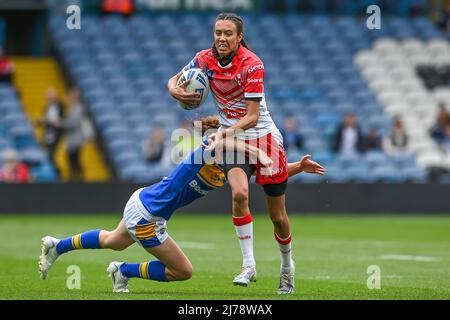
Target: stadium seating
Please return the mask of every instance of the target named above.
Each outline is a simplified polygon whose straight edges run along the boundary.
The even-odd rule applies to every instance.
[[[295,116],[299,122],[299,132],[305,137],[305,148],[288,153],[289,160],[296,160],[302,153],[310,153],[319,161],[331,166],[326,177],[302,175],[292,180],[315,183],[327,180],[334,182],[423,182],[427,180],[426,169],[432,165],[446,166],[448,156],[440,154],[426,131],[436,117],[436,101],[449,100],[450,88],[427,91],[415,73],[412,66],[424,63],[450,64],[450,44],[430,21],[422,17],[410,18],[385,17],[382,30],[367,30],[364,20],[348,16],[336,17],[321,15],[265,15],[261,17],[249,14],[245,16],[247,41],[251,47],[265,62],[266,74],[266,97],[274,119],[280,127],[285,116]],[[145,164],[140,147],[156,124],[162,124],[168,134],[186,117],[191,119],[204,115],[215,113],[211,98],[200,109],[190,112],[182,110],[168,94],[166,87],[167,80],[189,62],[197,51],[210,47],[214,16],[191,14],[182,15],[170,14],[146,15],[140,14],[129,18],[84,16],[82,30],[74,32],[60,27],[63,18],[56,16],[51,19],[49,25],[54,41],[93,115],[120,179],[138,181],[163,177],[171,167]],[[389,134],[393,116],[400,114],[404,120],[411,143],[407,155],[389,156],[382,153],[360,155],[352,159],[341,158],[331,152],[331,142],[337,127],[347,112],[355,112],[364,133],[375,127],[383,135]]]
[[[37,182],[53,182],[57,180],[56,172],[50,163],[46,154],[37,143],[30,123],[23,110],[14,87],[8,84],[1,83],[0,86],[0,165],[3,160],[2,154],[6,149],[14,149],[18,152],[20,159],[29,165],[31,170],[32,175]]]

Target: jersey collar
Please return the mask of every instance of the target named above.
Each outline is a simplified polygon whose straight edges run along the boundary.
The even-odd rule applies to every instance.
[[[228,61],[229,61],[225,66],[220,63],[220,58],[214,45],[213,50],[214,56],[215,56],[217,61],[217,65],[222,69],[228,69],[232,67],[233,65],[233,61],[237,58],[235,57],[239,56],[242,50],[242,46],[240,44],[237,51],[237,52],[231,54],[231,56],[227,57]]]

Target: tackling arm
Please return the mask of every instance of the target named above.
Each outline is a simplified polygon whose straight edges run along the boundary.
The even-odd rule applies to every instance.
[[[255,163],[259,162],[263,167],[273,167],[273,162],[267,154],[258,148],[254,146],[248,144],[241,140],[232,137],[228,137],[219,141],[215,149],[217,154],[220,155],[225,148],[229,151],[231,150],[243,153],[247,153],[251,160]]]

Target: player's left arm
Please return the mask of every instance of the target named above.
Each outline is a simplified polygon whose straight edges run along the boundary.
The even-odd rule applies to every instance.
[[[293,176],[302,172],[307,172],[307,173],[323,175],[326,171],[324,167],[318,163],[314,161],[311,160],[311,155],[307,155],[303,156],[299,161],[292,163],[288,163],[288,173],[289,177]]]
[[[220,141],[222,139],[228,137],[235,137],[238,133],[252,128],[256,126],[259,119],[260,101],[256,99],[246,99],[246,105],[247,111],[246,115],[242,118],[234,125],[224,130],[219,131],[209,136],[210,142]]]

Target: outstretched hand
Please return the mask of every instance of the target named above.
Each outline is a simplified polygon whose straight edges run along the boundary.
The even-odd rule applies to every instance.
[[[324,175],[325,171],[326,171],[324,167],[317,163],[317,162],[310,160],[311,156],[310,154],[303,156],[300,161],[300,165],[303,172],[314,174]]]

